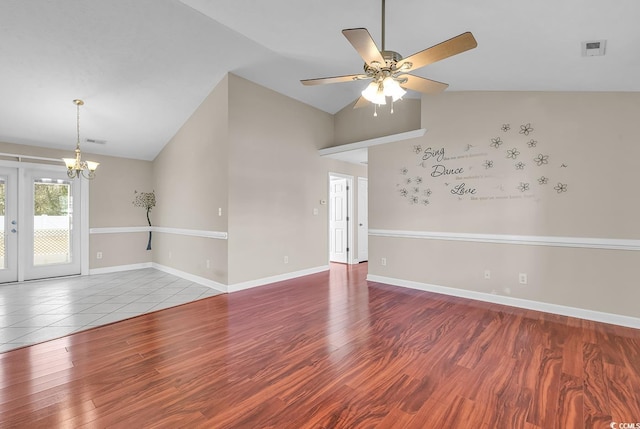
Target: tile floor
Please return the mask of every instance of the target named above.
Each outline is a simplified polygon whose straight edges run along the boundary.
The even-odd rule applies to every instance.
[[[221,292],[157,270],[150,268],[139,270],[88,276],[60,278],[29,282],[0,285],[0,353],[13,349],[68,335],[72,333],[158,310],[216,295]]]

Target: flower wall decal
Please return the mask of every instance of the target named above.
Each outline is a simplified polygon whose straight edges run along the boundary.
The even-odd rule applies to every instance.
[[[520,153],[516,148],[512,148],[512,149],[507,150],[507,158],[514,159],[516,159]]]
[[[552,194],[551,187],[559,194],[569,191],[567,183],[557,182],[558,178],[564,182],[565,177],[554,177],[552,173],[557,168],[567,168],[567,164],[558,162],[552,153],[546,153],[548,144],[541,144],[541,149],[536,149],[539,142],[534,138],[528,137],[535,131],[531,123],[522,121],[512,129],[510,123],[503,123],[492,137],[486,135],[484,139],[463,141],[458,143],[431,141],[427,144],[408,144],[406,152],[411,151],[411,159],[401,161],[395,189],[406,202],[417,207],[439,204],[445,200],[474,201],[494,200],[506,198],[514,201],[524,201],[522,197],[536,197],[532,201],[540,201],[541,196]],[[495,156],[492,149],[504,151],[505,156]],[[536,171],[536,167],[553,166],[553,169],[548,167]],[[539,174],[543,172],[551,176]]]
[[[530,123],[526,123],[528,124],[522,125],[521,124],[520,129],[519,134],[523,134],[527,136],[534,130]]]
[[[534,160],[538,166],[541,166],[545,164],[548,164],[549,156],[547,155],[539,154]]]
[[[568,192],[567,191],[567,184],[563,184],[559,182],[554,188],[557,192],[558,193]]]

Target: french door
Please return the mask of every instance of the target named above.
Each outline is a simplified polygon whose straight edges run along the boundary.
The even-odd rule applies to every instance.
[[[12,282],[78,274],[81,272],[80,241],[80,214],[81,202],[80,181],[68,178],[64,170],[41,167],[24,168],[0,167],[0,229],[0,282]]]

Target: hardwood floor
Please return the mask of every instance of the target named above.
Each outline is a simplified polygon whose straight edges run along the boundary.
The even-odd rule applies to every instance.
[[[366,282],[366,264],[348,268],[337,264],[328,272],[227,295],[220,295],[0,355],[0,428],[137,428],[141,427],[236,428],[525,428],[609,428],[611,422],[640,422],[640,331],[597,323]]]

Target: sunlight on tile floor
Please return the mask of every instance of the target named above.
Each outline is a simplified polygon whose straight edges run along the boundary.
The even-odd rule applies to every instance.
[[[60,278],[38,281],[0,285],[0,353],[20,347],[53,339],[98,326],[220,294],[221,292],[148,267],[148,269],[78,277]]]

